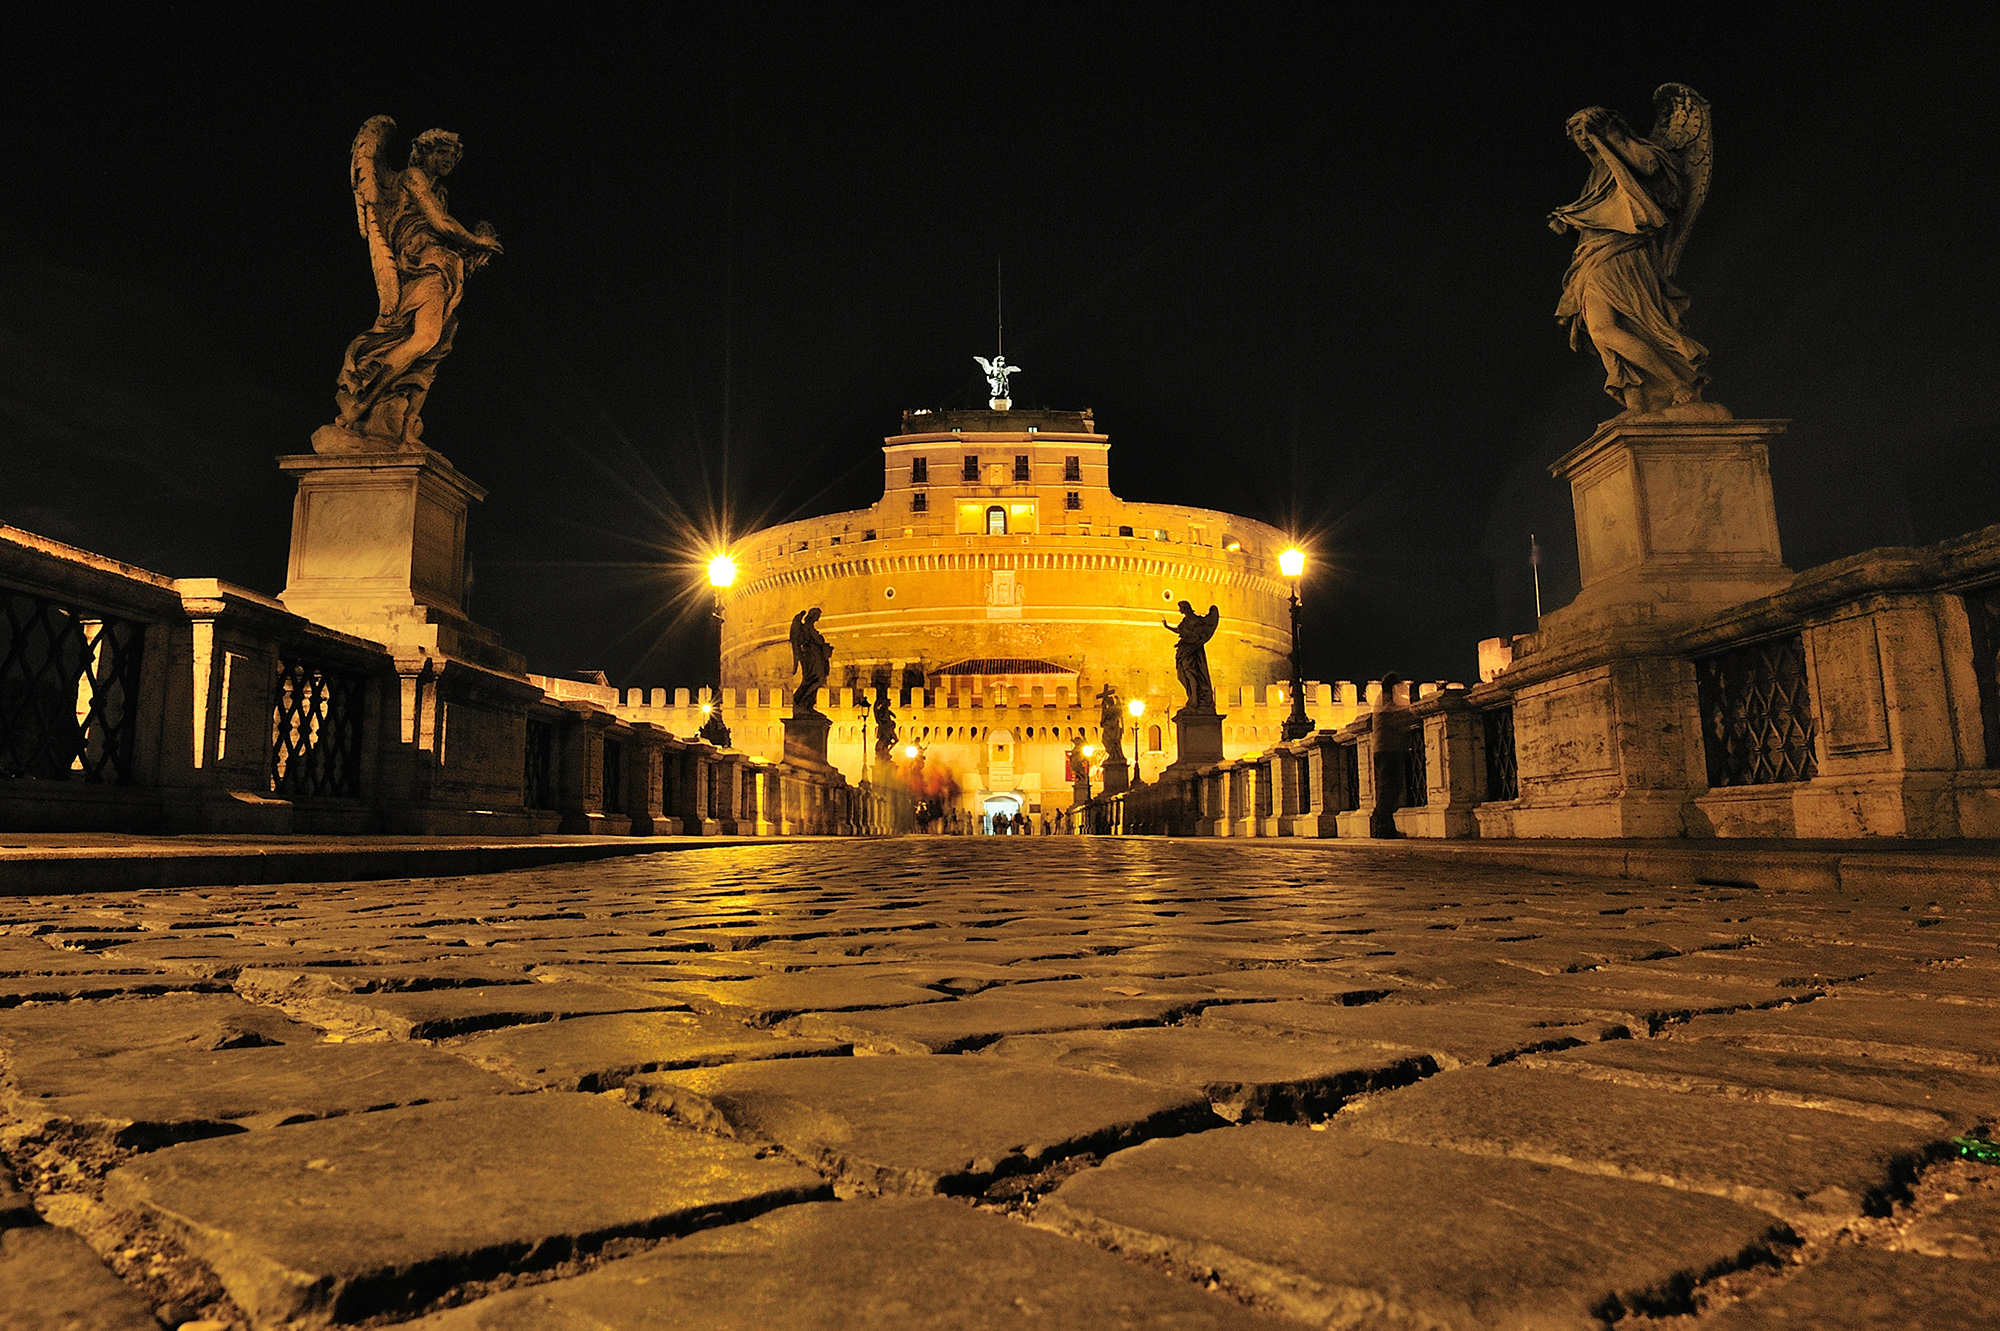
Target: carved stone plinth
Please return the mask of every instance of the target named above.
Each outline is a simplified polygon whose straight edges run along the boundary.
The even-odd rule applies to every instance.
[[[816,769],[829,769],[828,754],[828,736],[831,723],[830,718],[820,712],[810,712],[802,715],[785,718],[783,722],[784,740],[784,760],[789,763]]]
[[[1193,769],[1223,761],[1222,716],[1212,710],[1200,711],[1185,707],[1173,717],[1177,738],[1177,756],[1173,769]]]
[[[1655,622],[1687,618],[1776,592],[1795,576],[1782,562],[1768,463],[1768,442],[1784,432],[1788,422],[1775,420],[1645,421],[1613,419],[1550,469],[1571,484],[1582,584],[1581,595],[1556,616],[1569,620],[1610,607],[1641,607]]]
[[[1100,766],[1101,782],[1101,793],[1108,795],[1122,792],[1130,788],[1130,765],[1121,752],[1114,752],[1111,756],[1107,757]]]
[[[466,510],[487,493],[431,449],[308,454],[279,458],[280,467],[298,478],[287,585],[279,598],[287,609],[317,623],[385,644],[392,652],[442,654],[514,674],[523,669],[523,659],[501,648],[497,636],[464,615]]]

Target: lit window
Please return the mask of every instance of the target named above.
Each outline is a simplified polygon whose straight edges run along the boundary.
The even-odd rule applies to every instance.
[[[1003,506],[995,505],[987,508],[985,516],[986,520],[986,535],[1003,535],[1007,533],[1007,515],[1006,510]]]

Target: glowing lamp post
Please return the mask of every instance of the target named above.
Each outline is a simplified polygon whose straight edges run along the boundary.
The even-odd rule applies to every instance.
[[[1290,713],[1281,728],[1281,738],[1288,741],[1303,738],[1312,732],[1313,724],[1305,709],[1300,641],[1301,605],[1298,593],[1299,583],[1305,569],[1306,557],[1302,550],[1294,546],[1279,555],[1280,571],[1290,581],[1290,609],[1291,643],[1290,654],[1292,703]]]
[[[729,747],[732,743],[730,733],[721,715],[721,696],[723,679],[722,650],[724,612],[723,603],[724,593],[734,582],[738,571],[736,561],[725,552],[718,552],[707,563],[708,580],[713,592],[713,617],[717,626],[718,644],[718,669],[712,703],[704,709],[707,718],[699,732],[700,737],[720,747]]]
[[[1136,785],[1142,783],[1142,776],[1140,768],[1141,758],[1141,722],[1146,710],[1145,700],[1133,697],[1128,703],[1128,711],[1133,720],[1134,738],[1132,761],[1132,784]]]

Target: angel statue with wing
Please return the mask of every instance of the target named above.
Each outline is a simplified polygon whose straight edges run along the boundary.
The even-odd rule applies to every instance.
[[[794,660],[794,671],[800,675],[800,682],[793,692],[793,713],[795,717],[819,715],[816,703],[817,692],[826,686],[830,671],[831,646],[817,626],[822,612],[819,606],[795,613],[789,628],[789,638]]]
[[[407,166],[399,171],[390,166],[386,148],[396,122],[378,115],[365,123],[352,145],[351,176],[360,230],[368,245],[378,299],[375,323],[349,345],[338,381],[335,426],[315,433],[314,446],[320,452],[422,448],[420,410],[440,362],[450,350],[466,275],[503,251],[488,223],[468,229],[449,214],[444,181],[463,153],[457,135],[440,129],[425,130],[411,142]]]
[[[1601,107],[1586,108],[1568,119],[1567,134],[1591,162],[1582,196],[1549,214],[1549,226],[1558,233],[1573,229],[1579,237],[1555,317],[1568,324],[1573,351],[1587,334],[1607,369],[1606,391],[1624,406],[1624,416],[1655,415],[1687,419],[1728,418],[1725,407],[1700,402],[1708,350],[1685,333],[1682,321],[1690,299],[1672,283],[1687,237],[1706,196],[1713,154],[1710,106],[1704,98],[1682,84],[1667,83],[1654,92],[1655,123],[1646,137],[1637,136],[1617,112]]]
[[[1021,367],[1008,364],[1002,354],[990,360],[979,356],[974,357],[988,381],[993,406],[997,409],[1004,409],[1001,404],[1010,402],[1009,381],[1010,375],[1021,372]]]

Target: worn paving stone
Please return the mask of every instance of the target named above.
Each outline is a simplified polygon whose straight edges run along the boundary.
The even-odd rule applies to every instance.
[[[1892,998],[1838,994],[1797,1007],[1733,1015],[1726,1020],[1696,1018],[1674,1033],[1680,1039],[1712,1039],[1760,1049],[1864,1056],[1990,1074],[2000,1074],[2000,1021],[1989,1008],[1912,998]]]
[[[801,1056],[848,1054],[853,1046],[841,1041],[787,1037],[770,1031],[752,1029],[732,1018],[677,1012],[645,1012],[582,1017],[466,1037],[450,1045],[451,1052],[475,1064],[538,1089],[597,1092],[617,1089],[634,1073]]]
[[[0,1012],[0,1046],[8,1052],[13,1076],[4,1101],[9,1112],[27,1123],[61,1122],[127,1146],[150,1148],[172,1141],[409,1104],[510,1092],[513,1084],[443,1053],[397,1044],[322,1044],[319,1031],[229,995],[175,996]]]
[[[236,990],[265,1001],[377,993],[416,992],[453,988],[533,983],[534,979],[525,960],[449,958],[417,962],[383,962],[363,964],[290,964],[266,957],[265,964],[242,968],[236,975]]]
[[[1241,1032],[1247,1037],[1287,1032],[1311,1033],[1355,1046],[1422,1052],[1444,1069],[1484,1065],[1531,1050],[1559,1048],[1626,1033],[1626,1025],[1614,1018],[1546,1008],[1504,1006],[1496,1004],[1421,1004],[1386,1001],[1354,1007],[1294,1002],[1217,1007],[1204,1010],[1200,1023],[1204,1028]]]
[[[1040,1230],[941,1199],[888,1198],[794,1206],[731,1227],[696,1234],[573,1280],[508,1292],[416,1323],[424,1331],[537,1331],[552,1327],[600,1328],[604,1331],[668,1327],[688,1331],[739,1331],[768,1327],[843,1331],[1004,1331],[1041,1326],[1113,1331],[1213,1331],[1290,1326],[1193,1286]]]
[[[750,1141],[775,1143],[840,1178],[849,1189],[871,1193],[976,1193],[1002,1176],[1033,1172],[1070,1155],[1111,1151],[1151,1136],[1176,1134],[1218,1123],[1200,1093],[1155,1084],[972,1056],[797,1059],[633,1076],[624,1090],[632,1104]]]
[[[276,998],[287,1010],[352,1038],[376,1031],[398,1039],[432,1039],[582,1016],[639,1011],[685,1010],[689,1004],[666,992],[646,993],[637,988],[579,981],[550,982],[433,989],[410,992],[364,993]]]
[[[1542,1162],[1582,1173],[1612,1176],[1724,1197],[1779,1215],[1805,1232],[1822,1233],[1856,1219],[1942,1149],[1938,1131],[1801,1108],[1647,1089],[1511,1065],[1445,1074],[1386,1096],[1357,1103],[1341,1116],[1348,1130],[1373,1137]]]
[[[419,1307],[453,1284],[546,1264],[620,1236],[671,1234],[753,1215],[769,1207],[828,1195],[819,1176],[736,1143],[697,1134],[600,1097],[548,1093],[415,1107],[180,1145],[142,1157],[107,1176],[105,1200],[114,1207],[151,1210],[213,1269],[231,1296],[261,1326],[293,1321],[308,1327]]]
[[[1914,1222],[1901,1238],[1899,1246],[1905,1250],[1924,1255],[2000,1263],[2000,1173],[1987,1173],[1973,1192],[1953,1198],[1943,1208]],[[2000,1282],[2000,1265],[1993,1268],[1995,1280]]]
[[[1034,1223],[1216,1273],[1231,1286],[1270,1300],[1295,1317],[1324,1326],[1433,1328],[1437,1331],[1600,1330],[1605,1319],[1627,1311],[1674,1311],[1691,1276],[1737,1266],[1784,1232],[1771,1218],[1731,1202],[1506,1160],[1274,1124],[1256,1124],[1138,1146],[1066,1181],[1035,1210]]]
[[[37,1225],[0,1229],[0,1331],[160,1331],[160,1324],[146,1303],[105,1265],[86,1243],[66,1229]]]
[[[1871,1248],[1843,1247],[1788,1279],[1701,1320],[1703,1331],[1851,1331],[1987,1331],[2000,1325],[2000,1272],[1989,1262],[1951,1260]]]
[[[1982,1119],[2000,1118],[2000,1078],[1934,1068],[1923,1069],[1866,1057],[1769,1051],[1669,1038],[1610,1041],[1562,1051],[1522,1055],[1521,1065],[1660,1090],[1690,1092],[1822,1110],[1904,1124],[1947,1135],[1973,1127]]]
[[[89,974],[0,977],[0,1011],[28,1004],[50,1004],[128,996],[143,996],[173,993],[228,993],[231,987],[226,980],[161,973],[125,973],[106,972]]]
[[[846,1011],[907,1006],[948,1000],[949,995],[904,981],[834,973],[782,973],[741,980],[681,983],[659,989],[678,1002],[702,1012],[736,1017],[753,1025],[768,1026],[805,1011]]]
[[[1192,1090],[1205,1097],[1216,1116],[1234,1122],[1262,1119],[1290,1121],[1332,1113],[1355,1094],[1408,1084],[1437,1070],[1428,1055],[1354,1046],[1312,1037],[1246,1041],[1240,1032],[1217,1027],[1179,1026],[1010,1036],[982,1051],[985,1057],[1038,1063],[1085,1072],[1129,1077]]]
[[[155,974],[158,969],[149,963],[105,957],[95,953],[52,947],[38,939],[13,935],[0,935],[0,979],[15,980],[25,977],[43,977],[60,975]]]
[[[1016,1034],[1102,1028],[1159,1023],[1185,1010],[1190,999],[1115,998],[1096,1004],[1041,1002],[1029,997],[1039,986],[987,990],[969,999],[910,1007],[847,1013],[810,1013],[785,1021],[780,1029],[805,1037],[844,1040],[865,1051],[884,1054],[951,1054],[979,1049],[1002,1037]]]

